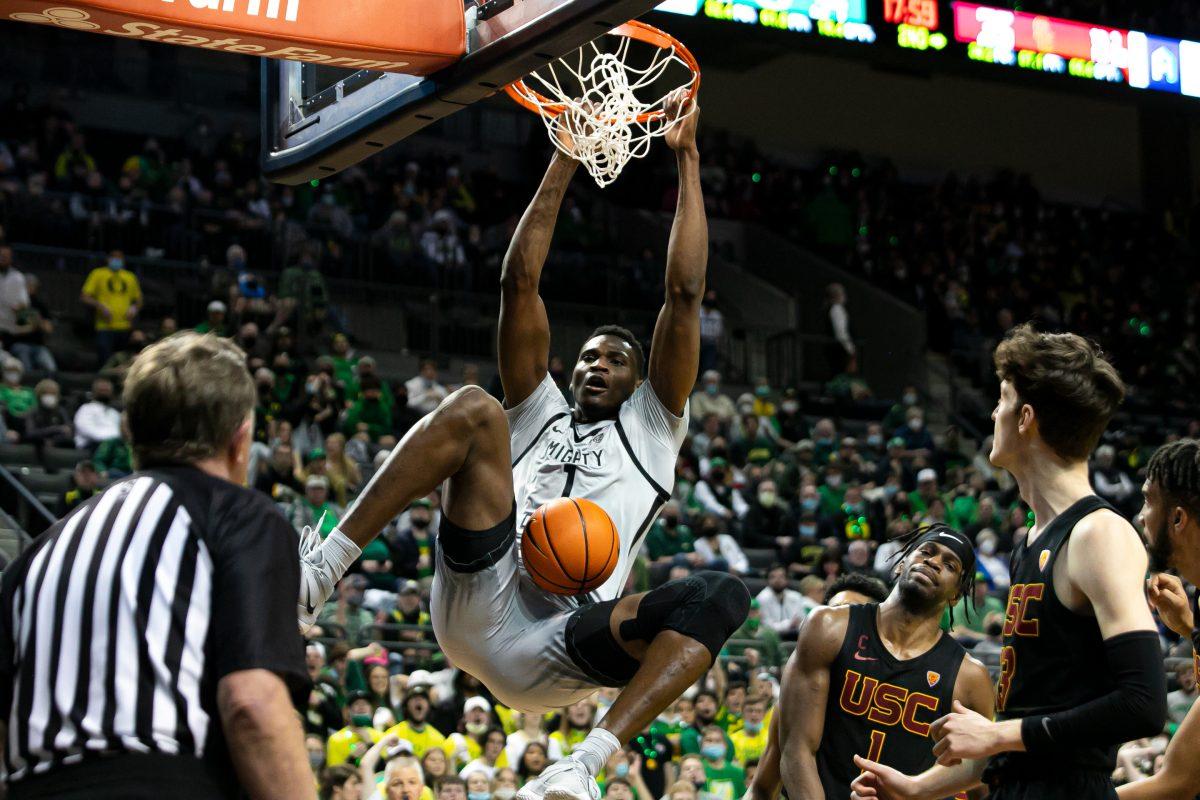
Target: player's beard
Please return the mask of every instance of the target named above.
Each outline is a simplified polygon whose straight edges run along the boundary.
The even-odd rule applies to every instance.
[[[1150,570],[1154,572],[1162,572],[1172,568],[1172,561],[1175,554],[1168,527],[1165,520],[1149,539],[1147,546]]]
[[[915,616],[925,616],[933,614],[941,605],[941,599],[937,596],[934,586],[927,589],[910,577],[904,576],[899,583],[899,598],[904,609]]]

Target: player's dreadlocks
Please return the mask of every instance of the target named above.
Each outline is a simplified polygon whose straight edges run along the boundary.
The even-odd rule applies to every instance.
[[[958,586],[961,597],[970,601],[965,607],[969,613],[974,604],[974,592],[976,581],[976,574],[974,553],[969,542],[964,535],[951,527],[942,523],[933,523],[917,527],[892,539],[902,544],[902,549],[892,560],[893,566],[898,565],[927,541],[936,540],[943,535],[958,542],[959,547],[951,547],[962,562],[962,568]],[[970,559],[964,557],[969,551]]]
[[[1173,502],[1186,508],[1190,514],[1200,516],[1200,441],[1193,439],[1181,439],[1161,446],[1152,456],[1147,467],[1147,480],[1154,484]]]

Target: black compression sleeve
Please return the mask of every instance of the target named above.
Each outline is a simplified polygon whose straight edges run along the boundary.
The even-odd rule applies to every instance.
[[[1104,641],[1109,669],[1117,685],[1110,693],[1077,707],[1052,714],[1023,718],[1021,729],[1025,749],[1031,753],[1047,753],[1078,746],[1109,746],[1162,733],[1166,715],[1166,681],[1158,635],[1151,631],[1135,631],[1112,637]]]

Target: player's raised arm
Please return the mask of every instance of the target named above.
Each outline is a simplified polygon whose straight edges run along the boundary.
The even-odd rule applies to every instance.
[[[578,164],[557,150],[537,191],[519,222],[503,262],[501,281],[501,308],[499,317],[498,362],[507,407],[511,408],[530,396],[542,381],[548,370],[550,332],[546,310],[538,289],[541,275],[552,239],[558,213],[567,188]]]
[[[789,661],[783,677],[779,708],[793,710],[786,715],[777,711],[775,717],[780,718],[780,768],[784,786],[790,800],[824,800],[825,796],[815,758],[824,733],[824,723],[830,683],[830,665],[836,657],[845,637],[849,618],[848,609],[819,608],[813,611],[800,632],[794,658]]]
[[[679,176],[677,207],[668,248],[665,279],[665,301],[655,327],[647,374],[651,386],[661,403],[674,414],[682,414],[686,401],[694,386],[697,374],[699,353],[699,308],[704,291],[708,252],[708,232],[699,174],[699,159],[695,136],[700,109],[696,109],[665,136],[666,143],[676,152]],[[685,93],[680,89],[667,100],[666,113],[672,118],[687,111]]]

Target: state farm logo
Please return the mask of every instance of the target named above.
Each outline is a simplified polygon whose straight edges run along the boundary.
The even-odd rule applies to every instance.
[[[41,13],[14,13],[9,15],[12,20],[52,25],[79,30],[91,30],[98,29],[100,25],[89,21],[90,15],[83,10],[66,7],[56,7],[47,9]]]
[[[263,14],[263,0],[240,0],[245,3],[245,13],[249,16],[264,16],[269,19],[279,19],[281,0],[265,0],[265,14]],[[225,13],[237,13],[237,7],[239,0],[186,0],[193,8],[202,9],[218,10]],[[296,22],[298,14],[299,0],[287,0],[283,18],[290,22]],[[176,0],[163,0],[168,3],[174,3]]]

